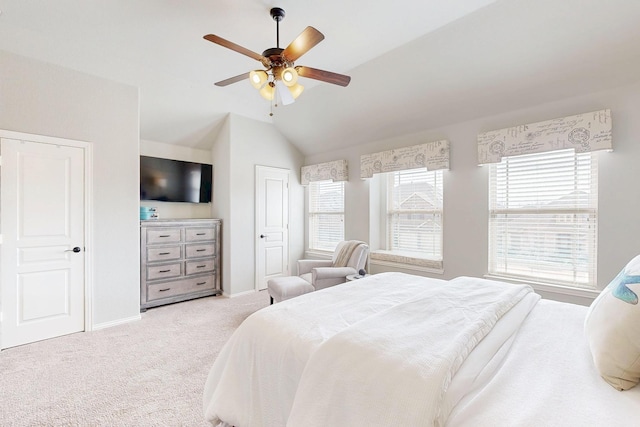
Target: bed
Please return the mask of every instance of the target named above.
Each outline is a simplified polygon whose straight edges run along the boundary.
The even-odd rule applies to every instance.
[[[419,426],[636,426],[640,412],[640,386],[621,392],[603,380],[595,366],[589,346],[583,332],[587,307],[542,300],[529,287],[464,276],[447,281],[397,273],[383,273],[277,303],[253,314],[235,331],[214,362],[206,382],[203,397],[205,417],[215,426],[234,427]]]

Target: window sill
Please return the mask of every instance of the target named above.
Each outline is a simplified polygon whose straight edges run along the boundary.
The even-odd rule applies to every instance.
[[[487,274],[483,277],[490,280],[495,280],[520,284],[526,284],[532,286],[533,289],[538,291],[575,297],[586,298],[593,300],[599,295],[600,290],[579,288],[559,285],[555,284],[530,280],[519,279],[503,276]]]
[[[437,261],[426,259],[414,258],[398,255],[388,251],[372,251],[370,257],[370,265],[385,266],[408,270],[424,272],[436,274],[444,274],[444,270],[442,266],[442,261]]]

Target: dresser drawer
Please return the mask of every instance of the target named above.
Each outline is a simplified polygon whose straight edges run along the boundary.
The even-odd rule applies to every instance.
[[[182,251],[181,250],[181,246],[170,246],[166,247],[153,247],[147,248],[147,261],[151,262],[156,261],[161,261],[176,260],[181,258]]]
[[[177,243],[181,241],[181,230],[178,228],[171,228],[153,229],[151,228],[147,230],[147,244],[170,243]]]
[[[147,266],[147,280],[152,280],[166,278],[177,277],[181,275],[181,263],[176,263],[172,264],[165,264],[161,265]]]
[[[186,245],[186,258],[191,258],[213,256],[215,253],[215,245],[211,243],[206,244],[200,244]]]
[[[214,271],[215,267],[215,258],[206,259],[197,261],[190,261],[186,262],[186,275],[189,275],[201,273]]]
[[[141,221],[140,238],[140,310],[145,311],[149,308],[196,298],[221,294],[221,260],[220,234],[222,230],[220,219],[179,219],[165,220],[157,219],[155,220]]]
[[[149,285],[148,286],[147,298],[149,301],[164,298],[195,292],[214,289],[214,275],[209,276],[179,280]]]
[[[215,228],[207,227],[209,228],[185,228],[185,238],[186,242],[191,242],[211,240],[215,239]]]

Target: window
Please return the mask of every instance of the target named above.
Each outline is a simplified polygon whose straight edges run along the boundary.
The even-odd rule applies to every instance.
[[[396,262],[431,268],[442,269],[443,185],[443,170],[429,171],[425,168],[415,169],[390,172],[386,174],[386,250],[371,255],[373,259]]]
[[[344,182],[320,181],[309,183],[308,189],[309,191],[308,227],[309,237],[308,241],[310,250],[333,251],[339,242],[344,240]]]
[[[575,153],[571,149],[503,158],[501,163],[491,165],[489,185],[489,273],[500,276],[533,280],[574,287],[596,289],[597,231],[597,162],[591,153]]]

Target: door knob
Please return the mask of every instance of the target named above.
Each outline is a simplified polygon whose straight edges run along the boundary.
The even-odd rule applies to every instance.
[[[75,253],[79,253],[81,250],[81,248],[79,247],[74,247],[74,248],[69,250],[65,250],[65,252],[67,252],[71,251]]]
[[[261,233],[260,238],[265,238],[266,236],[262,234]]]

